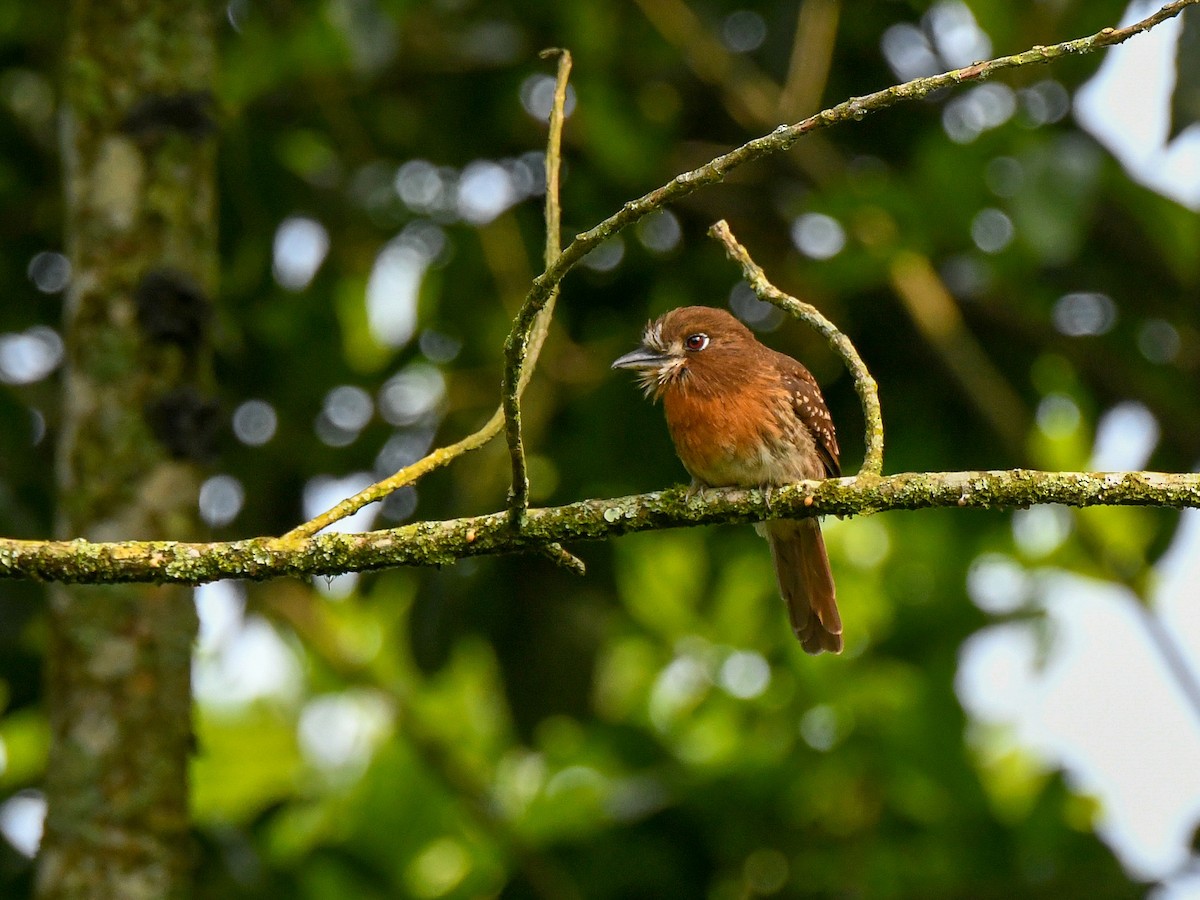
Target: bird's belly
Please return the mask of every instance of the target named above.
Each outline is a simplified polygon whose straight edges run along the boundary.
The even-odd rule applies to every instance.
[[[780,454],[776,448],[761,443],[744,447],[730,448],[718,446],[690,457],[696,470],[690,473],[700,481],[710,486],[757,486],[783,483],[803,479],[803,474],[789,477],[790,467],[786,454]]]

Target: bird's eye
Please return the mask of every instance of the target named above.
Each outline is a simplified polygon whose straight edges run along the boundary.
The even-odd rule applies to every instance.
[[[684,343],[687,350],[697,352],[705,349],[709,343],[709,339],[707,335],[702,333],[697,333],[687,337]]]

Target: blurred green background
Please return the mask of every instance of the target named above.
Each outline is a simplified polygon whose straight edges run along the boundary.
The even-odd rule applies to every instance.
[[[1150,671],[1179,718],[1158,739],[1186,754],[1177,766],[1137,756],[1142,733],[1126,717],[1154,699],[1097,692],[1073,715],[1132,740],[1131,754],[1196,817],[1200,787],[1174,781],[1200,753],[1194,674],[1200,638],[1196,614],[1164,629],[1135,599],[1154,600],[1155,563],[1177,537],[1177,511],[1052,509],[1018,513],[942,510],[825,523],[847,634],[843,657],[806,658],[789,632],[764,544],[746,527],[670,531],[575,547],[589,571],[578,579],[539,557],[504,557],[311,583],[221,584],[200,589],[194,805],[200,897],[1140,897],[1155,880],[1179,898],[1194,860],[1177,834],[1156,869],[1119,840],[1121,811],[1104,805],[1104,754],[1033,746],[1018,724],[1045,672],[1064,670],[1072,620],[1054,616],[1050,595],[1083,598],[1106,584],[1117,592],[1119,653],[1106,659],[1125,684]],[[575,62],[564,148],[563,219],[566,240],[657,185],[779,124],[904,79],[1090,33],[1121,19],[1121,2],[785,2],[377,0],[236,0],[217,6],[222,61],[219,85],[221,251],[217,372],[228,429],[199,501],[216,539],[283,532],[349,493],[479,426],[498,403],[502,341],[543,252],[540,182],[553,64],[536,58],[543,46],[569,47]],[[525,410],[536,504],[657,489],[685,480],[657,411],[608,362],[634,345],[646,318],[688,303],[728,306],[816,373],[838,424],[847,472],[861,460],[862,422],[850,379],[818,337],[754,301],[705,229],[724,217],[778,286],[814,303],[852,337],[879,382],[888,435],[886,471],[1028,467],[1191,469],[1197,459],[1200,249],[1197,174],[1150,152],[1166,127],[1124,131],[1178,198],[1142,186],[1081,123],[1080,90],[1107,59],[1100,54],[1022,70],[812,136],[628,230],[568,278]],[[0,6],[0,477],[0,534],[39,538],[52,534],[60,301],[66,283],[56,122],[63,11],[57,3]],[[0,894],[30,892],[46,737],[40,678],[42,586],[2,583],[0,611]],[[357,517],[359,528],[501,508],[510,470],[500,440]],[[1167,109],[1167,89],[1136,73],[1100,109]],[[1011,665],[968,665],[971,646],[988,645]],[[1175,97],[1195,96],[1198,73],[1181,70]],[[1181,99],[1174,130],[1198,136]],[[987,700],[1002,695],[1016,706],[988,718]],[[1153,56],[1173,75],[1170,43]]]

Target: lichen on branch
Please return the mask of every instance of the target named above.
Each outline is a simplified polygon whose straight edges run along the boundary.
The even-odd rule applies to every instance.
[[[1092,473],[1019,470],[909,473],[884,476],[867,475],[801,483],[773,489],[768,497],[759,490],[709,489],[692,496],[683,486],[660,492],[604,499],[590,499],[558,507],[528,509],[525,526],[518,532],[512,530],[507,510],[481,516],[414,523],[391,529],[355,534],[323,534],[301,540],[265,537],[223,543],[43,541],[0,540],[0,577],[93,583],[148,582],[204,583],[225,578],[266,579],[281,576],[329,575],[399,566],[439,566],[469,557],[517,552],[541,552],[552,544],[605,539],[629,533],[668,528],[824,515],[855,516],[887,511],[938,508],[1010,509],[1050,503],[1079,507],[1110,506],[1200,507],[1200,474],[1140,472]]]

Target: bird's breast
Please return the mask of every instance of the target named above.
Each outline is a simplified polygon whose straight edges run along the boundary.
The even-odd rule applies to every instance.
[[[813,437],[794,414],[786,391],[753,386],[716,395],[700,390],[674,389],[663,394],[664,411],[677,454],[691,476],[704,485],[754,487],[823,477],[824,471],[816,452]]]

